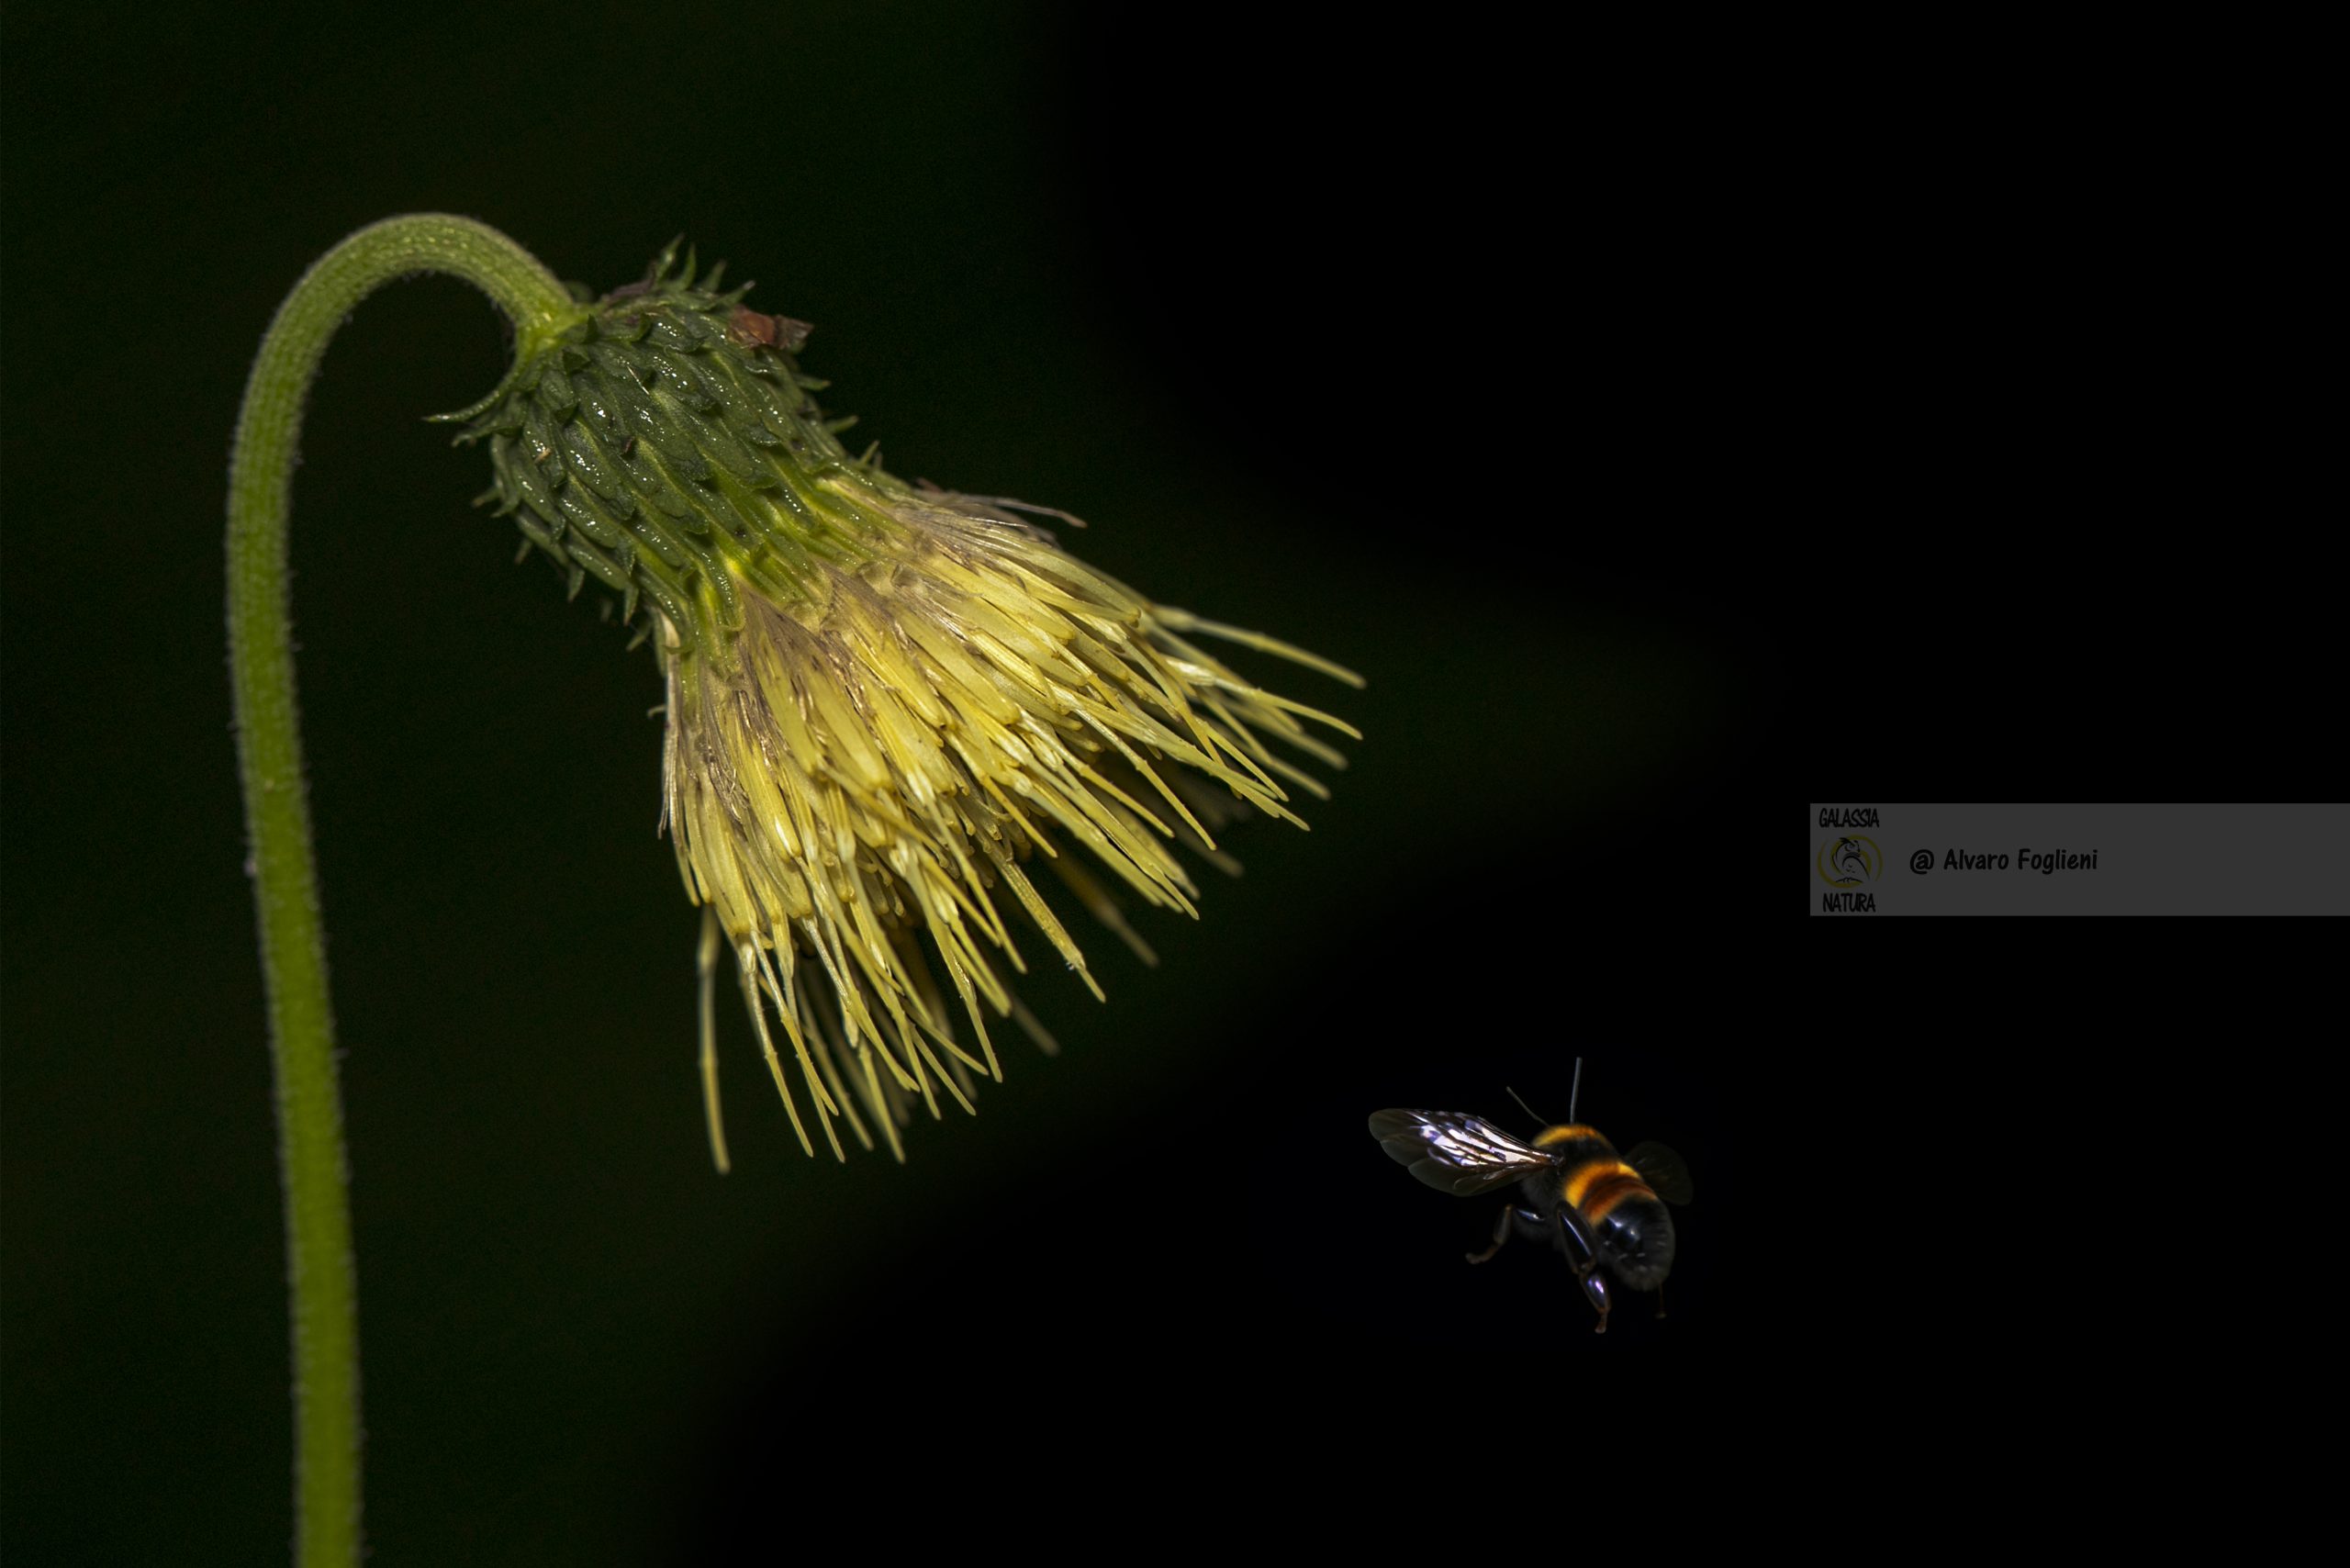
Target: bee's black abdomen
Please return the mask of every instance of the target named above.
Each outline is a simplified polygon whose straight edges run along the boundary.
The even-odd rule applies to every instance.
[[[1664,1281],[1674,1259],[1675,1238],[1670,1214],[1662,1201],[1646,1190],[1624,1195],[1594,1226],[1599,1252],[1616,1276],[1630,1290],[1653,1290]]]
[[[1551,1151],[1561,1163],[1555,1201],[1574,1207],[1589,1226],[1596,1251],[1611,1273],[1627,1287],[1639,1292],[1655,1289],[1668,1275],[1674,1256],[1674,1235],[1666,1205],[1634,1168],[1621,1159],[1608,1141],[1587,1126],[1569,1126],[1548,1129],[1536,1139],[1537,1145]]]

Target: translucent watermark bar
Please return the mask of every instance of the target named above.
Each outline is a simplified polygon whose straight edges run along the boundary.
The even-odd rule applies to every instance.
[[[2195,803],[1907,804],[1861,801],[1811,805],[1807,870],[1811,913],[1817,916],[2010,914],[2350,914],[2350,803],[2253,804]]]

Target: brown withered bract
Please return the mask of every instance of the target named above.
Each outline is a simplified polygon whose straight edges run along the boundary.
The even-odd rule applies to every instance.
[[[729,330],[735,342],[744,346],[764,346],[792,353],[802,347],[813,327],[809,323],[783,316],[767,314],[737,306],[729,320]]]

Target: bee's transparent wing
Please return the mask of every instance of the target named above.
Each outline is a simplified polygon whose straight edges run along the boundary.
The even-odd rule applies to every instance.
[[[1391,1109],[1371,1115],[1369,1129],[1390,1158],[1404,1165],[1421,1182],[1455,1196],[1473,1196],[1494,1190],[1553,1164],[1551,1158],[1475,1116],[1459,1113]]]
[[[1674,1204],[1687,1204],[1692,1201],[1693,1186],[1685,1163],[1672,1148],[1650,1140],[1638,1145],[1629,1151],[1625,1159],[1659,1196]]]

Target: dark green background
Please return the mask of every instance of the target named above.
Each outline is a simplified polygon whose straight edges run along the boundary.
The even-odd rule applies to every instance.
[[[1575,1051],[1593,1055],[1583,1111],[1626,1140],[1663,1135],[1722,1193],[1722,1064],[1750,1017],[1751,959],[1711,848],[1722,792],[1783,712],[1758,532],[1729,502],[1748,454],[1725,421],[1751,301],[1732,161],[1677,107],[1669,65],[1637,54],[1560,58],[1482,31],[1270,33],[1252,14],[1115,21],[1095,7],[685,5],[651,12],[404,6],[359,24],[253,23],[234,8],[13,6],[6,12],[6,437],[5,1534],[10,1562],[275,1561],[290,1526],[283,1271],[268,1077],[229,725],[218,543],[229,427],[257,337],[300,270],[348,230],[405,209],[476,215],[599,290],[629,280],[678,230],[759,286],[751,302],[816,323],[804,361],[900,473],[1079,512],[1085,557],[1163,599],[1300,642],[1366,674],[1360,695],[1242,655],[1248,671],[1350,717],[1368,735],[1307,835],[1266,823],[1230,835],[1247,877],[1209,886],[1201,924],[1147,919],[1157,971],[1088,936],[1109,1005],[1047,969],[1024,991],[1067,1047],[1050,1063],[1015,1044],[977,1120],[914,1127],[909,1166],[802,1160],[733,1014],[721,1019],[736,1172],[710,1171],[693,1071],[693,917],[656,823],[655,669],[468,501],[487,468],[420,416],[472,402],[501,372],[500,325],[478,296],[445,279],[397,286],[365,304],[332,349],[311,409],[297,495],[295,615],[356,1187],[371,1540],[379,1562],[703,1562],[723,1541],[955,1468],[1019,1487],[1068,1445],[1177,1474],[1209,1426],[1269,1450],[1378,1436],[1397,1388],[1510,1404],[1606,1348],[1629,1359],[1720,1344],[1737,1203],[1693,1211],[1673,1318],[1631,1311],[1595,1346],[1556,1260],[1516,1252],[1473,1276],[1453,1260],[1490,1215],[1430,1194],[1378,1157],[1361,1118],[1385,1103],[1561,1115]]]

